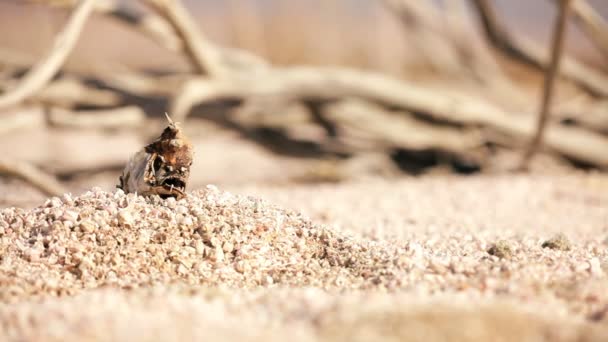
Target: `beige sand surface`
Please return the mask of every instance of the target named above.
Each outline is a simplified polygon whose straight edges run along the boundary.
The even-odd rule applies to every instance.
[[[606,341],[608,337],[608,176],[573,174],[542,177],[518,175],[459,177],[422,177],[396,181],[370,180],[334,185],[262,186],[235,185],[219,189],[212,186],[195,191],[182,201],[149,199],[96,189],[80,195],[51,199],[35,209],[2,209],[0,218],[0,338],[16,340],[116,340],[159,341],[207,338],[269,340],[362,340],[475,341]],[[561,233],[565,242],[556,246],[544,243]],[[494,244],[500,247],[502,258],[487,252]]]

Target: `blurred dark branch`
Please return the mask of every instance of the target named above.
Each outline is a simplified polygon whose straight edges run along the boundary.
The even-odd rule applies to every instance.
[[[577,0],[572,3],[572,11],[574,15],[584,32],[588,35],[591,40],[606,57],[608,57],[608,24],[593,8],[586,0]]]
[[[183,48],[183,41],[176,35],[172,26],[168,24],[166,20],[156,15],[147,15],[115,3],[111,6],[105,7],[99,9],[100,12],[126,24],[126,25],[134,28],[158,43],[162,47],[170,51],[177,52],[181,52]]]
[[[473,4],[479,15],[482,23],[483,30],[487,38],[498,51],[513,59],[546,72],[547,66],[546,59],[539,46],[528,41],[519,40],[512,36],[501,23],[490,0],[472,0]],[[561,71],[562,76],[578,85],[594,96],[604,97],[608,97],[608,78],[598,70],[594,70],[572,58],[564,57],[563,64]]]
[[[211,45],[200,31],[196,22],[190,15],[180,0],[143,0],[171,25],[184,44],[185,51],[190,58],[198,73],[215,77],[221,77],[226,71],[221,61],[221,54],[215,49]]]
[[[52,78],[62,66],[68,56],[72,50],[89,16],[93,11],[95,4],[95,0],[82,0],[77,5],[61,33],[56,38],[52,49],[47,56],[31,68],[15,88],[9,90],[0,96],[0,109],[15,105],[42,89]]]
[[[49,125],[57,127],[82,128],[111,129],[131,129],[141,127],[145,121],[145,114],[141,108],[136,106],[128,106],[113,109],[97,110],[74,111],[57,108],[50,109],[48,117]]]
[[[383,3],[388,10],[395,15],[404,28],[404,33],[408,34],[408,44],[412,45],[424,55],[425,59],[432,67],[436,71],[445,75],[465,75],[468,73],[460,55],[453,42],[444,33],[439,12],[432,3],[422,1],[410,0],[384,0]]]
[[[212,102],[224,99],[239,99],[243,101],[253,97],[279,97],[284,100],[299,101],[334,101],[346,98],[357,98],[384,106],[418,113],[430,120],[466,126],[480,126],[500,133],[511,138],[514,145],[519,146],[518,140],[530,138],[534,132],[531,117],[511,115],[500,108],[481,99],[455,94],[441,94],[410,83],[377,74],[347,69],[329,68],[293,67],[291,68],[276,68],[269,72],[250,75],[241,74],[235,79],[212,80],[206,79],[193,79],[185,83],[184,87],[179,90],[171,106],[171,113],[183,121],[195,104]],[[566,127],[550,123],[551,130],[546,138],[546,144],[549,149],[570,159],[587,163],[604,169],[608,168],[608,139],[601,135],[576,127]]]
[[[522,160],[519,169],[527,169],[530,161],[539,148],[542,142],[543,136],[550,114],[550,105],[555,86],[556,77],[559,72],[560,61],[562,56],[567,22],[570,6],[570,0],[561,0],[560,4],[558,17],[556,21],[552,39],[551,56],[550,64],[546,72],[543,89],[543,94],[541,106],[538,116],[538,120],[535,133],[529,144],[524,152]]]
[[[25,162],[9,159],[0,159],[0,175],[18,178],[31,185],[45,194],[51,196],[57,196],[66,192],[63,186],[52,176],[40,170],[31,164]]]
[[[185,57],[194,67],[194,72],[154,74],[122,69],[86,77],[65,73],[47,85],[47,79],[29,99],[37,109],[44,108],[27,120],[6,121],[11,130],[32,125],[46,118],[46,125],[79,129],[93,127],[97,129],[131,127],[154,129],[151,119],[145,126],[143,112],[153,103],[164,107],[168,99],[173,120],[184,122],[198,104],[204,106],[199,116],[241,133],[243,137],[264,145],[277,153],[290,153],[304,157],[350,157],[368,153],[381,153],[392,156],[397,150],[402,159],[432,160],[448,158],[471,170],[484,164],[487,151],[494,147],[520,149],[523,141],[536,137],[532,115],[520,115],[512,110],[514,101],[522,101],[521,110],[527,113],[529,95],[514,85],[488,46],[492,44],[512,59],[543,70],[552,70],[554,83],[557,68],[546,66],[538,47],[517,41],[499,22],[488,0],[474,0],[483,22],[487,41],[470,39],[476,28],[465,29],[470,22],[459,0],[450,1],[460,12],[443,13],[429,2],[410,0],[383,0],[400,21],[415,50],[420,50],[436,71],[453,76],[464,89],[453,89],[453,83],[443,81],[433,88],[376,73],[338,68],[304,67],[276,67],[246,51],[219,47],[208,41],[179,0],[142,0],[157,13],[139,12],[112,2],[95,2],[97,11],[152,39],[162,47]],[[546,110],[539,117],[536,134],[542,129],[546,150],[556,155],[603,169],[608,169],[608,138],[590,127],[595,121],[580,117],[581,124],[569,126],[550,121]],[[563,74],[575,83],[597,95],[608,94],[604,76],[573,60],[564,59]],[[117,165],[97,165],[80,169],[61,170],[65,177],[113,168]],[[504,103],[502,107],[485,99],[488,89]],[[547,105],[551,95],[545,95]],[[590,105],[598,107],[596,99]],[[571,117],[559,117],[567,122]]]
[[[415,44],[415,49],[422,52],[426,60],[431,64],[434,69],[443,75],[454,76],[466,80],[471,78],[474,82],[483,83],[483,88],[487,88],[496,96],[511,104],[524,101],[526,97],[522,92],[511,80],[484,44],[476,38],[472,30],[467,30],[469,23],[466,17],[466,0],[450,0],[442,14],[435,4],[428,2],[412,0],[384,0],[385,7],[398,18],[404,28],[404,33],[408,35],[408,44]]]
[[[113,91],[97,88],[88,85],[80,79],[75,77],[63,77],[50,83],[32,97],[32,101],[45,105],[69,108],[73,108],[77,106],[100,107],[108,107],[117,105],[121,102],[122,98],[119,94]]]
[[[111,18],[115,19],[156,42],[160,46],[170,51],[177,53],[183,53],[186,48],[184,41],[176,32],[173,26],[168,22],[167,17],[163,17],[153,14],[139,12],[115,3],[114,4],[98,8],[99,12],[109,16]],[[206,63],[202,48],[206,51],[216,51],[214,52],[205,52],[211,54],[210,61],[219,58],[221,63],[227,68],[235,69],[257,67],[263,66],[267,63],[260,58],[252,54],[245,51],[216,46],[207,40],[204,44],[191,44],[193,51],[199,51],[197,55],[191,53],[187,54],[191,63],[198,69],[201,65]],[[214,55],[219,53],[219,57]]]
[[[43,111],[38,108],[20,108],[18,114],[13,114],[5,115],[0,116],[0,137],[11,132],[20,130],[32,127],[40,126],[44,126],[45,123]]]

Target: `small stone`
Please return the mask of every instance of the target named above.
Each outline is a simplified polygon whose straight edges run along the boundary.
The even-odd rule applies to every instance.
[[[564,234],[560,233],[550,239],[544,242],[542,245],[543,248],[548,248],[556,250],[565,251],[569,251],[571,248],[571,243],[567,237]]]
[[[74,203],[74,201],[72,195],[70,193],[66,193],[62,195],[62,200],[65,204],[69,205],[73,205]]]
[[[72,210],[66,210],[61,216],[61,220],[64,221],[76,222],[78,219],[78,213]]]
[[[123,209],[119,211],[117,215],[118,221],[121,225],[128,227],[132,227],[134,220],[131,214],[128,210],[124,209]]]
[[[195,245],[195,249],[197,254],[202,255],[203,255],[205,251],[205,247],[204,243],[200,240],[198,240]]]
[[[44,203],[44,207],[50,207],[48,208],[56,207],[60,207],[62,204],[62,202],[60,198],[58,197],[53,197],[49,199]]]
[[[234,246],[231,242],[227,241],[225,243],[224,241],[222,248],[224,252],[229,253],[233,251],[234,250]]]
[[[270,276],[267,275],[262,277],[262,285],[267,286],[272,285],[274,283],[274,279]]]
[[[177,206],[177,208],[175,210],[176,213],[182,215],[184,215],[188,213],[188,211],[187,207],[183,206],[179,205],[181,206]]]
[[[589,260],[590,270],[591,274],[595,276],[602,276],[604,272],[603,271],[599,259],[595,257],[594,257]]]
[[[250,270],[251,268],[245,261],[241,260],[237,262],[236,262],[234,266],[235,270],[240,273],[244,273]]]
[[[175,209],[176,207],[176,199],[173,197],[168,197],[165,201],[165,203],[168,208]]]
[[[53,232],[57,232],[61,231],[65,228],[64,224],[60,221],[54,221],[52,224],[51,229]]]
[[[39,250],[33,249],[29,249],[25,254],[28,261],[33,262],[38,262],[40,259],[41,252]]]
[[[487,252],[491,255],[501,258],[510,258],[513,254],[513,252],[509,244],[506,240],[500,240],[489,248]]]
[[[211,245],[211,246],[216,247],[220,247],[221,245],[220,239],[214,236],[210,238],[209,241]]]
[[[224,258],[224,253],[222,249],[219,246],[215,248],[213,254],[212,252],[209,256],[211,260],[217,263],[219,263],[223,262]]]
[[[96,227],[95,223],[90,220],[84,220],[79,223],[80,230],[86,233],[91,233],[95,231],[96,229]]]
[[[190,216],[186,216],[181,218],[180,224],[184,226],[189,227],[193,225],[193,221],[191,217]]]

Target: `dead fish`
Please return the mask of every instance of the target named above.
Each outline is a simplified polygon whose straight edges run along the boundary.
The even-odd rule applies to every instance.
[[[179,200],[184,197],[193,158],[193,149],[191,144],[183,133],[179,124],[172,121],[168,114],[166,114],[169,124],[163,131],[159,138],[145,147],[130,158],[119,179],[120,184],[116,186],[127,193],[136,193],[144,196],[157,195],[163,198],[174,197]]]

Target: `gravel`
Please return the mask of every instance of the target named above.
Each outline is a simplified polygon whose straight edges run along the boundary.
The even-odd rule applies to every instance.
[[[124,193],[120,190],[110,193],[95,189],[75,198],[68,195],[51,198],[42,206],[29,211],[13,208],[0,211],[0,249],[2,256],[0,267],[0,284],[5,290],[0,293],[0,301],[13,302],[34,296],[59,296],[78,293],[82,290],[107,286],[130,288],[181,281],[186,284],[240,288],[252,288],[271,285],[314,286],[326,289],[346,288],[361,289],[383,286],[396,287],[401,285],[397,274],[406,269],[406,246],[399,247],[390,243],[357,238],[350,234],[313,223],[297,212],[284,210],[257,199],[232,195],[211,186],[204,190],[195,192],[183,200],[150,198]]]
[[[52,198],[34,209],[7,208],[0,211],[0,329],[0,338],[23,340],[80,340],[85,339],[174,340],[207,338],[292,339],[356,340],[395,339],[440,341],[475,340],[605,340],[608,336],[608,244],[607,178],[595,175],[560,177],[497,177],[407,179],[395,182],[371,181],[339,185],[276,187],[240,187],[233,191],[254,196],[238,196],[211,186],[192,192],[183,200],[152,198],[94,189],[81,195]],[[542,246],[556,237],[568,242],[569,249]]]

